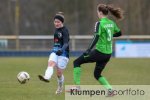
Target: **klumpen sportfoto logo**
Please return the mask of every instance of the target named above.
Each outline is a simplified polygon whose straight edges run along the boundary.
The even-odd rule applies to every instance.
[[[130,89],[120,90],[112,90],[114,89],[110,90],[112,89],[104,90],[99,90],[101,89],[95,90],[91,90],[85,89],[81,90],[83,89],[76,87],[78,88],[72,87],[74,88],[71,88],[68,90],[65,91],[67,92],[71,95],[76,95],[80,96],[81,95],[90,96],[91,97],[95,95],[108,96],[113,96],[117,95],[122,96],[128,96],[126,95],[133,96],[138,95],[142,96],[145,95],[145,91],[140,89],[132,90],[134,89],[128,88]]]
[[[119,86],[121,85],[117,86],[112,86],[115,88],[111,89],[106,89],[101,86],[97,85],[99,86],[95,85],[97,86],[93,85],[95,86],[89,85],[85,85],[80,86],[66,86],[68,87],[64,89],[66,89],[65,91],[65,93],[66,91],[65,96],[74,97],[78,96],[79,97],[90,97],[90,98],[103,96],[104,97],[115,97],[117,96],[124,97],[122,96],[127,97],[142,97],[146,96],[147,98],[146,94],[150,93],[148,89],[147,90],[146,86],[142,87],[131,85],[131,86],[129,85],[125,86],[127,85],[123,86],[125,85]],[[138,99],[141,100],[145,100],[143,99]]]

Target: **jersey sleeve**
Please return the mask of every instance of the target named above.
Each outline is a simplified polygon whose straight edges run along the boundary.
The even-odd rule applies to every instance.
[[[100,22],[96,22],[95,24],[95,28],[94,33],[95,33],[93,38],[90,44],[91,45],[89,45],[87,50],[91,50],[95,45],[97,42],[99,38],[100,32],[99,28]]]
[[[65,28],[63,31],[63,41],[64,43],[68,43],[69,39],[69,33],[67,29]]]
[[[100,22],[96,22],[95,25],[94,33],[98,35],[100,35],[100,31],[99,26],[100,26]]]
[[[69,33],[67,29],[65,28],[63,31],[63,43],[64,43],[62,47],[62,50],[64,50],[68,47],[69,43]]]
[[[120,32],[120,30],[116,24],[115,22],[114,24],[114,34]]]
[[[87,50],[89,50],[89,51],[94,47],[97,42],[99,38],[99,35],[95,34],[94,35],[94,36],[90,44],[91,45],[89,45]]]

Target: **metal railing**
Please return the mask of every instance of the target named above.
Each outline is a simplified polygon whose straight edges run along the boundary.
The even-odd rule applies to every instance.
[[[16,36],[12,35],[8,36],[4,35],[0,35],[0,50],[17,50],[18,46],[16,42],[16,40],[19,40],[19,50],[49,50],[51,46],[52,48],[53,42],[53,36],[51,35],[22,35]],[[87,45],[91,42],[89,41],[94,37],[91,35],[71,35],[70,38],[70,49],[73,51],[79,51],[84,50],[89,46]],[[131,35],[127,36],[126,35],[122,36],[118,38],[114,38],[114,40],[143,40],[143,41],[146,40],[150,40],[150,35]]]

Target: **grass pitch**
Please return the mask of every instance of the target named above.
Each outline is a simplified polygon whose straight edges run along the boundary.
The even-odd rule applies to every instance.
[[[47,67],[47,62],[48,58],[46,57],[9,57],[1,57],[0,60],[0,100],[62,100],[66,99],[63,92],[61,95],[55,95],[55,92],[57,88],[57,82],[55,70],[50,83],[45,83],[40,81],[37,77],[38,74],[44,74],[45,71]],[[107,65],[103,72],[103,76],[105,76],[112,85],[150,85],[150,76],[149,78],[150,72],[150,59],[146,59],[142,58],[138,59],[120,59],[112,58],[108,64]],[[92,64],[86,64],[82,65],[82,69],[81,84],[84,85],[98,85],[99,83],[94,79],[93,74],[95,64],[94,63]],[[64,72],[65,80],[65,84],[73,84],[73,62],[74,58],[71,58],[69,62],[68,66]],[[29,82],[27,84],[23,84],[23,85],[18,82],[16,78],[17,74],[21,71],[26,71],[30,74],[31,78]]]

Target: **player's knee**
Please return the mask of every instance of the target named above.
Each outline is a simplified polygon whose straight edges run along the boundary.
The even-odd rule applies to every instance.
[[[96,67],[94,71],[94,76],[97,81],[101,76],[102,68],[100,67]]]
[[[95,71],[94,72],[94,77],[97,81],[99,78],[100,76],[101,78],[101,74],[99,72]]]
[[[80,63],[78,59],[77,59],[73,62],[74,66],[75,67],[79,67],[80,65]]]
[[[58,74],[57,72],[57,77],[61,77],[62,75],[63,74],[59,72]]]
[[[61,70],[57,70],[57,76],[60,77],[62,76],[62,71]]]
[[[48,66],[52,67],[56,66],[56,63],[53,61],[48,61]]]

